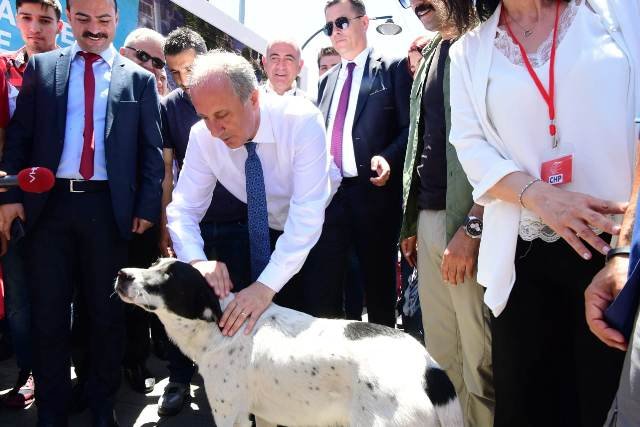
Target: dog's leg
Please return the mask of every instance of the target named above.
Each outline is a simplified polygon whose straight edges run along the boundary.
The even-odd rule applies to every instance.
[[[255,417],[256,421],[256,427],[277,427],[277,425],[275,424],[270,423],[257,416]]]
[[[234,425],[234,427],[250,427],[253,425],[252,424],[249,418],[249,414],[248,413],[244,411],[237,415]]]

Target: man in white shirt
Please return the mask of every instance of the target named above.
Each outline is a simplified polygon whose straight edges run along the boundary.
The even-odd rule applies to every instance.
[[[274,39],[267,44],[266,53],[262,58],[262,64],[268,79],[260,88],[265,92],[280,95],[287,95],[307,97],[306,93],[296,86],[296,79],[302,69],[304,62],[301,56],[301,49],[295,41],[287,39]]]
[[[363,0],[329,0],[325,7],[325,32],[331,39],[332,45],[342,58],[341,64],[323,75],[319,83],[318,106],[325,116],[331,153],[344,178],[336,199],[342,198],[343,203],[333,203],[327,213],[328,218],[342,218],[349,233],[346,240],[349,249],[354,248],[364,277],[367,309],[369,322],[395,327],[397,242],[401,219],[402,168],[407,142],[409,122],[409,100],[411,81],[405,59],[384,57],[368,46],[366,34],[369,22]]]
[[[321,236],[325,209],[339,182],[339,177],[330,174],[331,162],[327,152],[322,114],[310,103],[300,98],[268,96],[262,98],[252,66],[243,58],[230,52],[214,51],[197,59],[191,76],[190,91],[191,99],[202,121],[193,126],[181,174],[171,202],[167,209],[168,225],[175,251],[179,259],[190,263],[200,270],[220,298],[226,297],[233,287],[226,266],[221,262],[207,261],[198,224],[210,205],[214,188],[218,181],[236,197],[247,204],[252,276],[252,284],[238,293],[223,315],[220,325],[225,335],[234,335],[244,321],[249,320],[244,333],[250,333],[256,321],[272,300],[288,306],[278,298],[284,294],[297,291],[302,287],[290,281],[301,268],[310,251]]]

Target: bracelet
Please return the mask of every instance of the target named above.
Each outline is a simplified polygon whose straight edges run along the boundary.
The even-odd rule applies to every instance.
[[[630,246],[621,246],[623,247],[612,248],[606,255],[606,262],[607,262],[616,256],[629,256],[630,254],[630,250],[631,250]]]
[[[526,191],[527,190],[534,184],[537,182],[542,182],[542,180],[538,178],[535,178],[529,182],[524,186],[520,192],[518,197],[519,203],[521,207],[526,209],[526,208],[523,203],[523,196]]]

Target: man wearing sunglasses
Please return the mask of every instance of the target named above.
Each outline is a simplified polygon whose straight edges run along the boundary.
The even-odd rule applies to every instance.
[[[134,62],[155,75],[158,92],[161,95],[164,91],[161,73],[165,66],[165,59],[163,49],[165,38],[159,33],[153,30],[146,28],[138,28],[130,33],[125,40],[123,47],[120,48],[120,54]]]
[[[328,133],[328,144],[337,167],[341,170],[343,178],[341,187],[327,210],[325,222],[339,221],[345,224],[348,235],[340,244],[354,247],[365,280],[369,321],[394,327],[395,323],[397,242],[401,216],[401,174],[409,126],[409,97],[411,78],[407,72],[406,59],[390,59],[382,56],[368,46],[366,33],[369,23],[364,3],[360,0],[330,0],[325,5],[326,33],[330,38],[332,45],[341,57],[341,63],[323,76],[319,84],[318,105],[324,115]]]
[[[491,341],[488,310],[483,303],[483,288],[477,283],[474,271],[476,265],[481,235],[483,208],[473,203],[471,187],[460,165],[454,148],[448,141],[449,77],[448,49],[461,34],[474,25],[472,1],[464,0],[399,0],[403,7],[411,8],[426,30],[438,33],[422,51],[423,59],[417,69],[410,99],[410,126],[403,178],[404,213],[401,234],[401,248],[404,256],[411,265],[417,265],[419,274],[419,291],[426,342],[429,352],[446,371],[452,381],[461,400],[467,426],[493,426],[494,395],[492,382]]]

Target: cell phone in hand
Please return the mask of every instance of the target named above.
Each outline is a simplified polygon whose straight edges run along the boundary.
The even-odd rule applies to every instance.
[[[25,227],[23,221],[19,218],[15,218],[11,225],[10,232],[11,242],[15,243],[24,237],[25,233]]]

